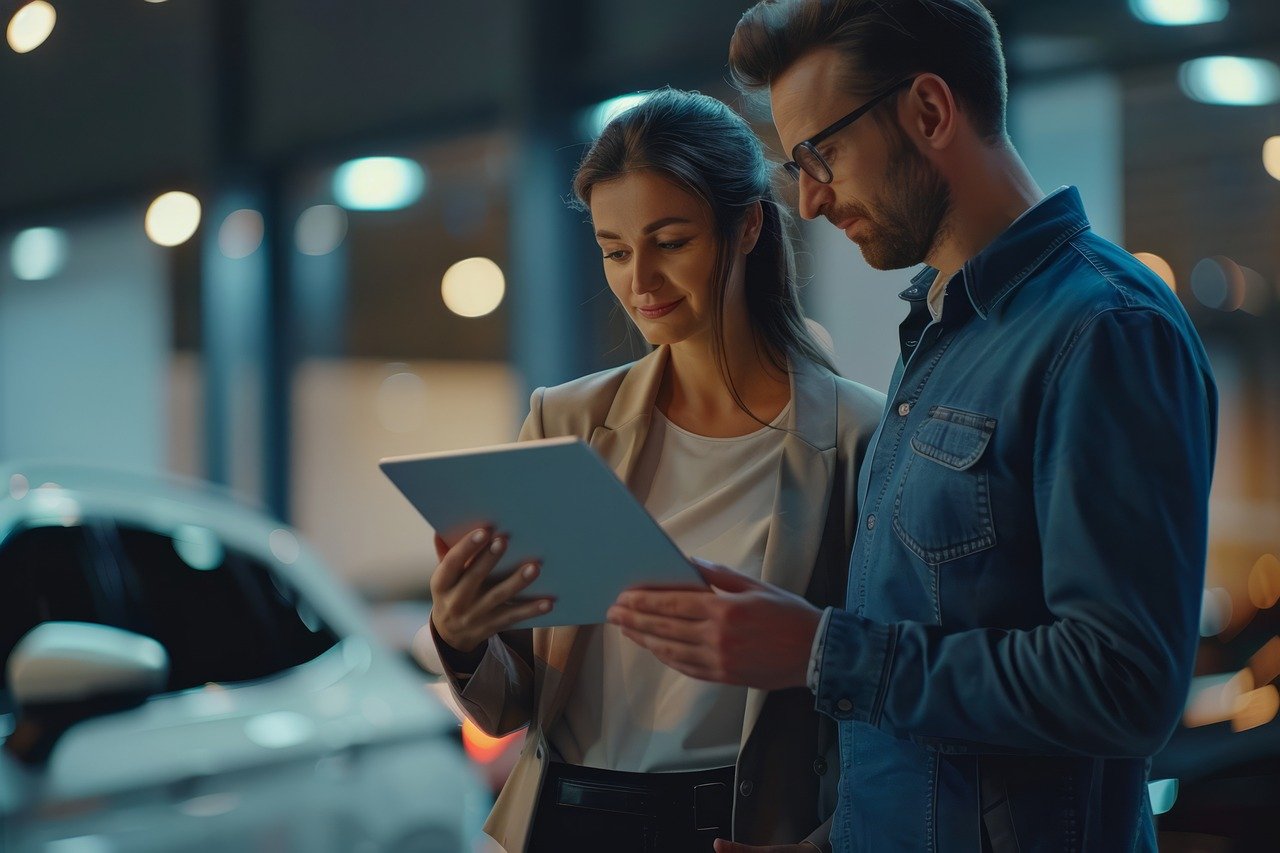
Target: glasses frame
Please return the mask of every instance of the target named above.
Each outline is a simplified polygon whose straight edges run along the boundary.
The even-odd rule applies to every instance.
[[[825,159],[817,150],[816,146],[861,118],[883,101],[900,90],[913,84],[917,77],[912,76],[888,87],[873,96],[864,104],[811,137],[797,144],[791,151],[792,159],[781,165],[794,179],[799,180],[801,171],[817,182],[830,185],[834,177],[833,171]],[[825,170],[825,176],[817,174],[802,165],[800,151],[804,151]]]

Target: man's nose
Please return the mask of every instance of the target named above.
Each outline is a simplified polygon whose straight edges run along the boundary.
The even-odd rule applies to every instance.
[[[799,213],[804,220],[812,220],[821,215],[830,198],[831,193],[830,186],[815,180],[806,173],[802,171],[799,177],[798,197],[799,201]]]

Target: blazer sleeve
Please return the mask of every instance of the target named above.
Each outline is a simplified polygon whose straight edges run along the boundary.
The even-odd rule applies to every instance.
[[[490,638],[480,661],[473,673],[456,672],[449,664],[449,655],[441,652],[447,682],[454,697],[467,715],[482,731],[492,736],[502,736],[522,728],[531,722],[535,706],[534,683],[534,660],[531,628],[501,632]],[[543,388],[538,388],[532,394],[529,413],[519,433],[518,441],[536,440],[545,437],[542,416]],[[439,652],[442,643],[433,629],[431,634]]]

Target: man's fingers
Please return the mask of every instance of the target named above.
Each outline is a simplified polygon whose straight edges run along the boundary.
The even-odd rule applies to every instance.
[[[692,558],[691,562],[706,582],[712,586],[728,592],[742,592],[751,590],[759,587],[760,583],[753,578],[727,567],[696,558]]]
[[[671,618],[633,609],[623,606],[615,606],[610,608],[607,615],[610,622],[635,632],[687,644],[700,644],[703,640],[700,622],[686,619]]]
[[[709,618],[716,601],[716,596],[713,592],[632,589],[621,592],[616,604],[634,611],[690,620],[699,620]]]
[[[620,631],[626,638],[647,649],[667,665],[684,673],[699,678],[706,678],[713,668],[703,647],[659,638],[623,627]]]

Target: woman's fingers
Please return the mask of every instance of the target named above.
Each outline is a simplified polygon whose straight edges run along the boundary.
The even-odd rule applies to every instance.
[[[514,603],[507,605],[500,610],[500,614],[489,624],[489,636],[507,630],[521,622],[550,612],[553,607],[553,602],[549,599],[543,598],[527,602]]]
[[[511,602],[532,583],[536,580],[540,573],[540,565],[531,562],[520,565],[515,572],[495,584],[483,594],[477,603],[476,608],[478,612],[485,612],[495,610],[506,604]]]
[[[449,550],[449,546],[445,540],[437,533],[434,538],[434,542],[438,560],[443,560]]]
[[[432,585],[433,596],[438,598],[444,593],[453,589],[464,575],[471,561],[489,545],[490,531],[484,528],[478,528],[459,541],[440,559],[440,563],[432,577]]]
[[[477,607],[483,592],[489,585],[492,573],[507,548],[507,537],[503,535],[496,535],[475,552],[456,584],[456,592],[467,601],[472,602],[471,607]]]

